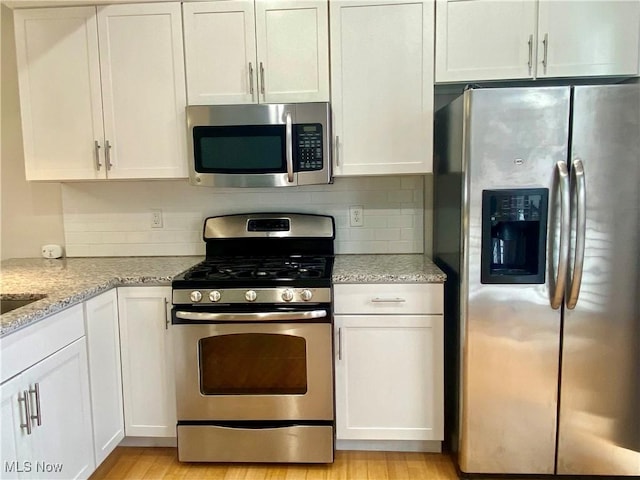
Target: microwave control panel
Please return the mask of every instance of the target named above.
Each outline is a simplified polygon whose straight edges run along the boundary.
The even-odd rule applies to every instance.
[[[318,124],[295,124],[296,142],[296,171],[308,171],[321,170],[323,167],[323,142],[322,125]]]

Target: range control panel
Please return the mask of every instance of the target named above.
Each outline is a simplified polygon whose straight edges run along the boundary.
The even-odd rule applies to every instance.
[[[295,124],[296,132],[296,147],[297,155],[296,159],[297,165],[296,171],[308,171],[319,170],[323,168],[323,142],[322,125],[318,124]]]

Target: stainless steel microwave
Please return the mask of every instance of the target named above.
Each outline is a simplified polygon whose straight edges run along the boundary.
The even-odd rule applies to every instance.
[[[331,143],[330,120],[331,116],[329,103],[303,103],[299,104],[276,104],[187,106],[188,145],[191,153],[190,166],[190,183],[194,185],[218,187],[277,187],[331,183]]]

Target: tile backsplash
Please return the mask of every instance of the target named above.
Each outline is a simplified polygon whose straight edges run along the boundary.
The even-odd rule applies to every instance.
[[[62,185],[63,216],[67,257],[99,256],[135,256],[204,255],[204,243],[202,239],[203,220],[209,216],[239,213],[266,212],[299,212],[332,215],[336,222],[336,253],[422,253],[424,233],[424,180],[422,176],[395,176],[391,177],[337,178],[332,185],[262,189],[216,189],[190,186],[185,180],[165,181],[120,181],[68,183]],[[349,206],[359,205],[364,208],[364,226],[352,228],[349,223]],[[162,211],[162,228],[151,228],[152,212],[155,208]]]

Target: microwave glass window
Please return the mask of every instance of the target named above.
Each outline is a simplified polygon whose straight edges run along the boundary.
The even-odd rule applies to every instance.
[[[306,340],[302,337],[279,334],[247,333],[222,335],[204,338],[199,340],[200,390],[203,395],[263,395],[286,394],[305,394],[307,390],[307,369]]]
[[[283,126],[247,126],[227,127],[194,127],[194,135],[196,170],[203,173],[273,173],[285,171],[285,131]]]

